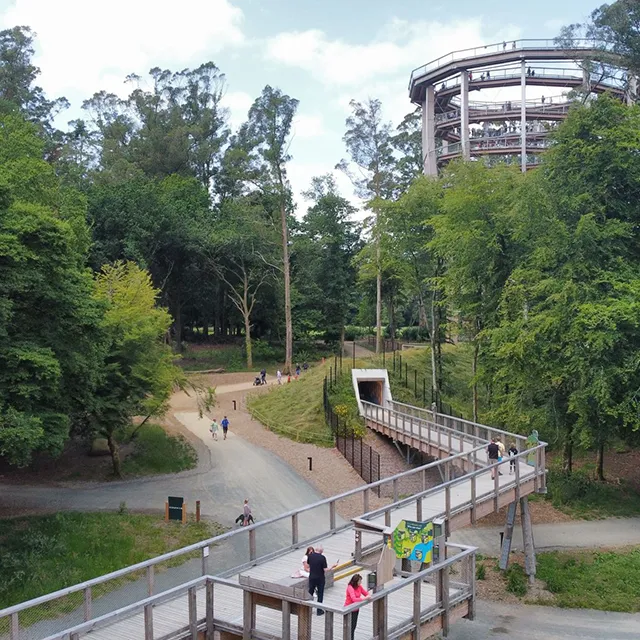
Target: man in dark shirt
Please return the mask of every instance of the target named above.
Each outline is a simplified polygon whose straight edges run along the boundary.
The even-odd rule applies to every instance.
[[[329,568],[327,562],[326,558],[323,554],[323,546],[317,546],[315,552],[308,556],[307,561],[309,568],[309,592],[312,597],[317,590],[317,602],[322,604],[325,585],[325,573],[330,570],[334,569],[336,564]],[[318,609],[317,615],[323,615],[324,611]]]
[[[491,441],[487,448],[488,458],[489,464],[493,464],[498,462],[499,456],[499,448],[494,437]],[[496,467],[491,467],[491,479],[493,480],[495,477]]]

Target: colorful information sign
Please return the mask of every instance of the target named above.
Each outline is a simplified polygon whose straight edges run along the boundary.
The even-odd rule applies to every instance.
[[[432,522],[419,522],[403,520],[398,524],[393,533],[391,541],[391,545],[395,552],[397,558],[407,559],[424,563],[430,563],[432,558],[434,531]]]

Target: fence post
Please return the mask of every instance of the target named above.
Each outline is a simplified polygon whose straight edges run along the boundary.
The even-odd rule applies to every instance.
[[[395,375],[396,367],[396,354],[394,349],[393,352],[393,371]]]
[[[417,400],[417,369],[414,369],[414,396]]]
[[[352,368],[355,369],[356,363],[356,346],[355,337],[354,335],[354,340],[352,344],[353,349],[352,352],[352,360],[353,364]]]
[[[423,378],[423,406],[426,405],[426,378]]]
[[[405,387],[408,388],[408,363],[405,363]]]

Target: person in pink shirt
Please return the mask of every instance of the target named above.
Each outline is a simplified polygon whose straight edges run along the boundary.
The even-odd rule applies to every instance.
[[[366,599],[369,597],[369,593],[362,585],[362,576],[359,574],[355,574],[351,579],[347,587],[344,607],[348,606]],[[351,638],[354,639],[355,635],[355,631],[359,614],[359,610],[351,612]]]

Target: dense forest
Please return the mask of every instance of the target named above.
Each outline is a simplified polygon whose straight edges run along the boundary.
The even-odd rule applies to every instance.
[[[356,194],[366,202],[365,222],[356,221],[356,210],[329,175],[315,177],[306,195],[313,205],[298,212],[287,177],[289,141],[299,101],[268,84],[250,108],[245,122],[233,131],[223,104],[225,75],[213,62],[180,71],[153,68],[148,80],[129,75],[130,94],[124,99],[100,90],[82,105],[84,116],[61,130],[56,126],[68,104],[64,98],[46,96],[37,84],[39,70],[33,64],[35,34],[23,26],[0,32],[0,455],[14,465],[26,465],[35,451],[60,452],[69,436],[103,435],[108,440],[117,473],[118,449],[114,434],[134,416],[161,414],[173,389],[188,384],[174,357],[188,341],[244,340],[247,368],[251,368],[254,339],[282,346],[286,372],[301,349],[319,342],[339,346],[349,325],[376,327],[378,351],[384,333],[426,340],[431,347],[429,378],[436,398],[442,389],[443,343],[454,340],[472,348],[472,413],[524,432],[534,428],[563,447],[566,471],[570,471],[574,446],[594,447],[601,456],[614,438],[631,440],[640,422],[640,192],[640,107],[574,91],[571,115],[552,133],[554,142],[541,167],[524,175],[505,165],[454,161],[436,179],[423,177],[419,111],[409,113],[397,127],[385,121],[380,100],[352,101],[344,136],[346,156],[336,167],[351,177]],[[564,28],[559,43],[583,33],[626,62],[630,77],[640,74],[639,11],[636,3],[622,0],[596,10],[587,24]]]

